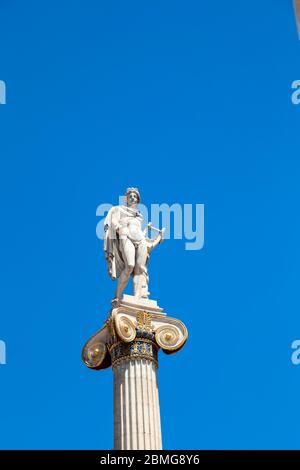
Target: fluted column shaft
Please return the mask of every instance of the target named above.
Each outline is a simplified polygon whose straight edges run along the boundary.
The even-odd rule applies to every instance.
[[[123,360],[119,360],[114,366],[114,448],[117,450],[158,450],[162,448],[159,400],[157,378],[157,366],[155,362],[151,360],[143,358],[128,358]]]

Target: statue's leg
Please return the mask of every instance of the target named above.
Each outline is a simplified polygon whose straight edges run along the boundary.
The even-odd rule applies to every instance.
[[[148,276],[147,265],[148,255],[147,246],[145,242],[141,242],[138,246],[136,251],[136,255],[135,266],[133,274],[133,283],[134,295],[137,297],[148,298],[149,294],[148,289]]]
[[[121,301],[123,292],[134,269],[135,263],[135,248],[132,242],[128,238],[120,240],[120,247],[125,265],[124,269],[120,275],[116,292],[116,299]]]

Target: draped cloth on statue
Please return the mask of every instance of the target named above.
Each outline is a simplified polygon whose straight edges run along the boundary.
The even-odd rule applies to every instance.
[[[104,248],[108,271],[111,278],[114,280],[119,277],[125,266],[121,250],[120,251],[118,229],[122,227],[122,219],[127,218],[138,218],[142,223],[142,216],[140,212],[132,209],[129,207],[123,205],[121,206],[114,206],[109,211],[104,222]]]
[[[120,206],[115,206],[109,210],[104,222],[104,250],[109,274],[112,280],[114,280],[119,277],[125,266],[121,251],[120,252],[117,230],[120,226]]]

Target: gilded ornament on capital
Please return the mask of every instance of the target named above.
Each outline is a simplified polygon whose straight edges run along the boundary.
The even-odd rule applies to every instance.
[[[127,317],[124,315],[119,316],[121,317],[116,317],[115,322],[116,330],[119,337],[119,338],[125,342],[131,342],[135,339],[136,335],[136,330],[135,326],[131,320]]]
[[[138,329],[143,330],[148,332],[152,331],[153,327],[152,322],[151,324],[152,316],[152,315],[144,311],[141,310],[137,312],[136,317],[137,319],[136,324]]]
[[[178,343],[180,339],[180,335],[178,330],[175,326],[171,325],[163,325],[156,330],[155,334],[155,338],[158,344],[162,349],[169,350],[174,350],[178,348],[181,342],[178,345]]]
[[[90,346],[86,347],[83,351],[83,360],[86,365],[91,368],[94,368],[99,367],[104,360],[107,353],[107,349],[105,343],[101,342],[95,342]]]

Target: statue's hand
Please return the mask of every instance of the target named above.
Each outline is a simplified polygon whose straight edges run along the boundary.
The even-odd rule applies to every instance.
[[[156,244],[155,246],[162,243],[164,240],[165,227],[164,229],[163,227],[162,231],[161,229],[159,235],[155,238]]]
[[[146,238],[148,246],[148,250],[149,252],[157,246],[163,242],[164,238],[165,228],[163,228],[160,232],[158,236],[154,239],[152,239]]]

